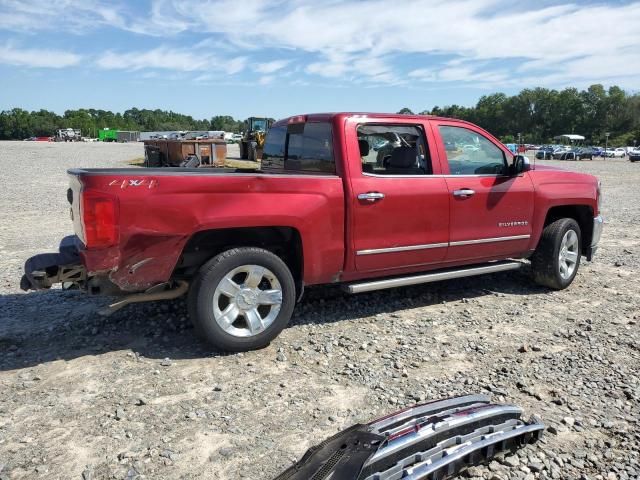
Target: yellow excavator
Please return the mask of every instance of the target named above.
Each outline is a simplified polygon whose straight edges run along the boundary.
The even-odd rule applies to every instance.
[[[243,136],[239,143],[240,151],[240,158],[251,161],[256,161],[261,160],[266,134],[272,123],[272,119],[261,117],[251,117],[246,120],[247,128],[243,135]]]

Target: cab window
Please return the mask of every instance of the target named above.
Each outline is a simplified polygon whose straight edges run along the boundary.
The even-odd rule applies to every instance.
[[[304,172],[335,173],[335,164],[333,152],[331,124],[324,122],[311,122],[277,126],[270,129],[266,137],[262,160],[262,167],[269,169],[281,169]]]
[[[363,174],[395,175],[424,175],[433,173],[424,134],[421,127],[410,125],[364,124],[357,127],[357,135]]]
[[[507,163],[503,150],[481,134],[463,127],[440,125],[439,130],[445,149],[451,175],[501,175],[507,172]]]

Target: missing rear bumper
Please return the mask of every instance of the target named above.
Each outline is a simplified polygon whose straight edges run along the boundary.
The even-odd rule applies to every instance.
[[[60,244],[58,253],[48,253],[36,255],[30,258],[26,261],[24,269],[25,273],[21,279],[20,285],[21,289],[26,291],[31,290],[49,289],[53,284],[60,283],[65,287],[74,285],[81,287],[86,281],[86,271],[80,260],[79,251],[80,241],[77,236],[69,236],[62,239]]]

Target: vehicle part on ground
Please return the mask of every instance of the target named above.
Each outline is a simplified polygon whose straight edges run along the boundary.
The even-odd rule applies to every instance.
[[[578,270],[581,256],[581,232],[580,227],[574,219],[568,218],[561,218],[546,226],[543,231],[538,245],[531,259],[532,268],[534,280],[539,284],[557,290],[567,288],[572,282]]]
[[[289,269],[282,259],[267,250],[256,248],[236,248],[221,253],[205,264],[196,276],[189,293],[189,311],[197,333],[215,347],[228,351],[242,351],[261,348],[269,344],[272,339],[276,337],[289,321],[295,304],[296,294],[294,281]]]
[[[58,253],[46,253],[36,255],[28,259],[25,263],[25,273],[22,278],[20,284],[21,289],[25,291],[32,290],[49,289],[53,284],[60,283],[74,283],[81,287],[84,283],[86,279],[86,272],[84,267],[81,262],[78,250],[78,245],[79,241],[78,236],[72,235],[63,238],[60,243]]]
[[[483,265],[451,269],[440,271],[431,272],[425,274],[391,278],[387,279],[356,283],[345,285],[344,288],[347,292],[352,294],[384,289],[434,282],[451,279],[460,278],[519,269],[522,265],[522,262],[512,261],[497,261]]]
[[[187,293],[189,285],[187,281],[178,281],[176,288],[170,288],[170,285],[163,284],[155,286],[143,293],[135,294],[127,296],[123,299],[111,304],[104,308],[98,311],[98,314],[104,316],[108,316],[128,305],[133,303],[137,303],[153,301],[177,299]]]
[[[365,425],[357,424],[335,435],[307,451],[301,459],[274,480],[398,480],[403,479],[420,480],[449,478],[467,467],[488,461],[497,453],[516,450],[541,438],[545,425],[533,418],[528,421],[521,420],[522,410],[514,405],[493,404],[487,395],[469,395],[425,403],[408,408]]]

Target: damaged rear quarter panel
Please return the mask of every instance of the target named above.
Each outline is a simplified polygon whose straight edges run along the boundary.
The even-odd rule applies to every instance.
[[[117,195],[119,203],[120,240],[116,247],[82,253],[88,272],[106,274],[124,291],[140,291],[169,280],[186,243],[192,235],[200,231],[222,228],[271,226],[287,226],[299,230],[303,242],[305,283],[317,283],[329,281],[343,266],[344,244],[344,206],[342,181],[338,176],[227,174],[204,172],[200,174],[187,174],[177,170],[174,176],[169,168],[161,175],[150,175],[144,171],[117,175],[106,173],[86,175],[83,179],[84,188],[96,189]]]

